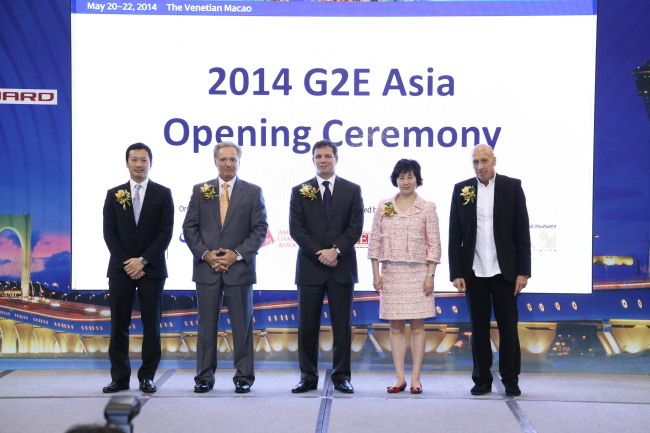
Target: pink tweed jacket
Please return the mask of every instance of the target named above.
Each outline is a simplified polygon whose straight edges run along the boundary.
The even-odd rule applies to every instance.
[[[396,195],[391,198],[382,200],[377,207],[374,217],[369,243],[368,258],[383,261],[390,261],[420,263],[433,262],[440,264],[441,250],[438,217],[436,211],[435,203],[422,199],[418,194],[414,203],[405,211],[397,210],[397,214],[391,216],[381,215],[381,205],[387,202],[395,203]]]

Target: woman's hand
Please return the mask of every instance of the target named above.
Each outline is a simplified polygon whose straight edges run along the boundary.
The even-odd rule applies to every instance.
[[[427,275],[425,278],[423,285],[423,291],[425,292],[425,296],[428,296],[432,294],[434,290],[434,280],[431,276]]]
[[[378,292],[380,292],[382,287],[382,281],[381,276],[377,275],[373,276],[373,285],[374,289]]]

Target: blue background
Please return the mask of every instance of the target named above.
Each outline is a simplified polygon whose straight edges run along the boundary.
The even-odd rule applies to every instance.
[[[58,105],[52,106],[0,104],[0,214],[32,214],[32,247],[39,251],[58,250],[38,257],[43,263],[42,269],[31,275],[34,281],[57,282],[60,291],[66,291],[70,283],[71,191],[71,101],[70,4],[69,0],[32,0],[22,1],[0,0],[0,88],[58,89]],[[594,286],[603,285],[605,281],[644,281],[638,296],[648,300],[648,269],[650,242],[650,121],[642,98],[637,95],[632,71],[650,57],[650,2],[634,0],[599,0],[598,5],[598,35],[595,96],[594,191],[593,225],[594,229],[593,255],[622,255],[635,257],[635,267],[593,266]],[[593,295],[576,296],[581,305],[579,320],[606,321],[610,317],[623,316],[624,312],[614,294],[595,291]],[[20,271],[0,256],[0,281],[20,280]],[[255,292],[255,303],[295,299],[295,293]],[[565,299],[570,295],[523,295],[520,302],[535,304]],[[0,253],[19,243],[13,231],[0,231]],[[82,160],[89,164],[102,164],[93,159],[92,143],[87,143]],[[553,163],[560,155],[539,155],[548,161],[548,175],[553,176]],[[627,317],[648,319],[647,305]],[[565,315],[558,316],[532,317],[537,320],[568,320]],[[107,187],[98,179],[90,179],[102,193]],[[572,191],[569,183],[566,187],[569,194],[591,194],[593,191]],[[104,272],[104,264],[98,264],[98,272]],[[447,301],[441,298],[438,304],[445,307]],[[372,323],[374,316],[364,319]]]

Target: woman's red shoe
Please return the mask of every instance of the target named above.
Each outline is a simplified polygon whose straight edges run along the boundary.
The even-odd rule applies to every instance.
[[[387,392],[390,393],[396,393],[404,391],[406,388],[406,383],[405,383],[400,386],[391,386],[387,387]]]

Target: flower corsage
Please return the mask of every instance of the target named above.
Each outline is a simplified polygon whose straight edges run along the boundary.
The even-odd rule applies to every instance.
[[[122,204],[123,209],[126,210],[126,206],[132,206],[132,198],[131,193],[127,190],[118,190],[115,194],[116,200],[121,206]]]
[[[313,201],[316,197],[316,195],[318,191],[316,188],[311,185],[307,184],[302,184],[302,186],[300,190],[299,191],[303,197],[307,198]]]
[[[380,214],[383,215],[390,217],[397,215],[395,204],[392,202],[384,202],[380,207]]]
[[[200,189],[201,194],[202,198],[207,200],[212,199],[218,195],[214,186],[206,183],[204,183],[204,184]]]
[[[476,191],[474,187],[474,186],[469,185],[471,186],[464,186],[461,191],[460,196],[464,198],[465,201],[464,201],[463,205],[467,205],[469,202],[474,203],[474,202],[476,198]]]

